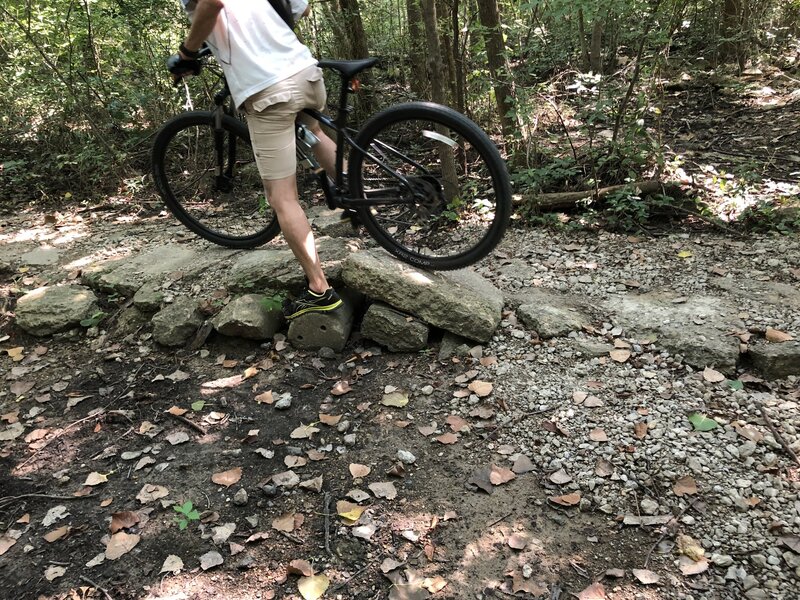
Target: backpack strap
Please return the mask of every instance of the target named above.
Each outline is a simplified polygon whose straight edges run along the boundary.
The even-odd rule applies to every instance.
[[[292,12],[291,5],[289,0],[269,0],[269,2],[273,8],[285,23],[294,31],[295,26],[295,20]]]

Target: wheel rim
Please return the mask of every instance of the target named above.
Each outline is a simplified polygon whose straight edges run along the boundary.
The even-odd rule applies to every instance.
[[[493,233],[501,224],[497,214],[499,197],[506,192],[500,188],[498,174],[494,172],[477,143],[473,143],[471,131],[464,136],[456,129],[427,118],[399,120],[383,127],[373,137],[368,147],[369,153],[405,177],[408,183],[399,182],[370,157],[362,158],[360,197],[375,201],[392,196],[401,198],[405,204],[374,205],[367,208],[367,218],[372,222],[376,235],[396,246],[399,254],[405,258],[416,257],[421,264],[429,261],[433,264],[461,257],[487,244]]]
[[[170,139],[164,152],[163,175],[168,187],[168,192],[178,205],[180,210],[189,221],[216,236],[233,240],[244,240],[257,236],[271,225],[274,214],[266,199],[249,140],[225,131],[223,147],[223,177],[217,177],[213,127],[208,124],[197,124],[180,130]],[[231,144],[235,145],[233,160],[230,152]]]

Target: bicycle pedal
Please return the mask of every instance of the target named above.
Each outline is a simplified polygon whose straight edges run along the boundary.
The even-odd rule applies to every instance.
[[[357,212],[351,209],[344,209],[340,216],[340,221],[349,221],[351,226],[356,231],[362,224]]]

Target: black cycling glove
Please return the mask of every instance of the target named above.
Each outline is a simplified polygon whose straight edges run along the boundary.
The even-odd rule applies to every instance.
[[[202,67],[201,63],[195,59],[183,59],[180,54],[174,54],[168,58],[166,65],[168,69],[177,79],[189,75],[199,75]]]

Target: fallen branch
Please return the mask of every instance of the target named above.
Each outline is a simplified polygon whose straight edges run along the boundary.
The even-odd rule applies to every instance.
[[[105,588],[102,587],[87,577],[81,574],[80,579],[89,584],[99,591],[103,592],[104,596],[107,600],[113,600],[113,599]]]
[[[167,411],[166,415],[167,414],[184,424],[200,433],[202,435],[206,435],[207,431],[197,424],[186,418],[180,415],[175,414]]]
[[[766,425],[770,430],[776,440],[781,446],[785,453],[789,456],[800,466],[800,460],[797,455],[788,444],[778,429],[776,428],[763,405],[759,405],[759,409]]]
[[[327,491],[324,496],[324,546],[328,555],[332,555],[332,552],[330,544],[330,508],[331,494]]]
[[[528,205],[546,211],[573,208],[578,202],[592,198],[595,202],[601,200],[610,194],[622,190],[634,190],[644,195],[656,193],[667,193],[671,195],[679,195],[682,186],[676,182],[663,182],[656,180],[648,180],[634,183],[610,186],[598,189],[570,192],[540,194],[535,196],[525,196],[521,195],[515,198],[513,202],[514,206]]]

